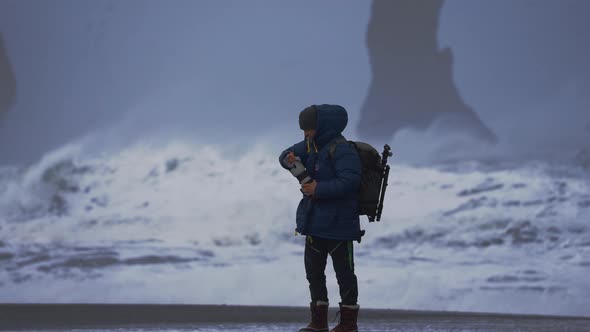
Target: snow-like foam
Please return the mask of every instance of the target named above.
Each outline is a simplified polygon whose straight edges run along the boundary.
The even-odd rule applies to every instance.
[[[259,146],[237,159],[231,158],[212,146],[191,146],[178,143],[155,149],[148,146],[138,146],[98,159],[82,159],[70,148],[48,155],[38,164],[16,173],[17,177],[4,180],[0,213],[8,224],[20,223],[12,234],[2,233],[8,239],[33,236],[32,227],[39,240],[73,234],[67,242],[92,242],[122,240],[140,240],[154,237],[172,243],[210,242],[218,240],[230,244],[242,244],[245,238],[254,238],[294,223],[292,202],[300,195],[289,173],[279,171],[275,155],[267,153]]]
[[[0,276],[0,301],[115,302],[171,302],[293,305],[303,303],[306,292],[302,263],[302,238],[293,236],[295,208],[301,196],[296,180],[277,163],[278,152],[260,143],[238,156],[228,155],[221,146],[176,142],[165,145],[140,145],[92,158],[82,155],[82,146],[68,146],[45,156],[40,162],[25,169],[1,169],[0,176],[0,263],[7,268]],[[361,296],[365,306],[418,309],[502,311],[502,300],[513,304],[512,312],[576,314],[590,307],[583,270],[590,266],[590,186],[588,178],[537,164],[488,172],[472,165],[455,169],[415,167],[393,164],[382,221],[370,225],[363,216],[362,226],[367,232],[356,252]],[[67,287],[76,287],[82,282],[94,282],[95,289],[62,296]],[[240,293],[243,278],[251,281],[251,292]],[[331,294],[337,294],[335,281],[330,279]],[[124,286],[121,292],[100,291]],[[280,271],[282,278],[280,282],[272,276]],[[531,307],[531,299],[539,300]]]

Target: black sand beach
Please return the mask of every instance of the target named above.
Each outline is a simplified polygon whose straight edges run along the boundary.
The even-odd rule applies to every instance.
[[[53,331],[78,330],[111,331],[280,331],[296,331],[308,319],[308,309],[300,307],[206,305],[127,304],[0,304],[0,330],[18,330]],[[590,331],[590,317],[577,317],[454,312],[367,309],[363,308],[359,316],[359,326],[361,331],[557,331]],[[335,317],[336,309],[332,307],[329,316],[331,321]]]

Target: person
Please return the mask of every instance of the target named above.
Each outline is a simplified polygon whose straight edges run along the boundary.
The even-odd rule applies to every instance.
[[[364,232],[360,230],[360,224],[358,212],[358,191],[361,179],[361,161],[354,147],[349,144],[336,144],[332,155],[329,154],[330,147],[334,145],[336,140],[345,138],[342,134],[348,122],[347,112],[342,106],[325,104],[310,106],[301,111],[299,117],[299,124],[304,133],[304,140],[283,151],[278,158],[283,168],[290,169],[298,157],[313,181],[302,185],[301,190],[304,194],[297,208],[296,217],[296,232],[305,235],[304,263],[311,297],[311,322],[299,332],[328,331],[328,298],[325,271],[327,256],[331,256],[339,287],[340,299],[340,323],[331,331],[336,332],[347,332],[358,331],[357,322],[359,307],[357,303],[358,293],[358,286],[354,268],[353,241],[359,242]]]

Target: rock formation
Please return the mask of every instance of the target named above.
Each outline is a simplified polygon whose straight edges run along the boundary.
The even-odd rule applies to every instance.
[[[14,103],[16,98],[16,81],[12,67],[4,48],[4,44],[2,35],[0,32],[0,117],[9,110]]]
[[[362,137],[389,140],[402,128],[426,129],[434,124],[438,128],[463,133],[486,141],[495,142],[496,138],[493,132],[483,124],[476,113],[462,101],[454,82],[452,73],[453,57],[450,49],[438,50],[437,35],[439,16],[443,0],[426,0],[422,1],[410,0],[374,0],[367,35],[367,43],[372,71],[372,80],[368,94],[362,107],[358,130]]]

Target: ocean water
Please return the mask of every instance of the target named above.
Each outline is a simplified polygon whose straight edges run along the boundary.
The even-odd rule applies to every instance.
[[[40,162],[26,167],[0,167],[0,302],[169,303],[229,304],[306,306],[309,301],[303,263],[303,237],[294,235],[296,207],[301,195],[297,181],[277,163],[278,152],[260,143],[235,158],[226,153],[224,147],[178,141],[159,145],[137,145],[92,157],[84,156],[82,146],[71,145],[47,154]],[[578,168],[534,162],[491,169],[475,162],[422,168],[393,163],[382,221],[369,224],[364,216],[361,227],[367,231],[360,244],[355,243],[355,265],[359,283],[361,307],[381,308],[573,315],[589,315],[590,306],[590,185],[588,173]],[[327,276],[331,303],[338,303],[338,292],[333,270],[328,263]]]

